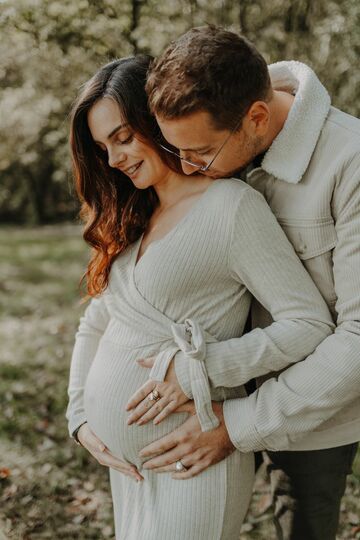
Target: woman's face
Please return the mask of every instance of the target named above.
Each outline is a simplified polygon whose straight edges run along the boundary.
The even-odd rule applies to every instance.
[[[165,165],[156,151],[143,140],[136,135],[121,114],[118,104],[110,98],[105,97],[97,101],[88,112],[88,125],[94,141],[99,147],[107,153],[108,162],[110,167],[117,168],[129,177],[137,188],[144,189],[163,181],[170,172],[170,169]]]

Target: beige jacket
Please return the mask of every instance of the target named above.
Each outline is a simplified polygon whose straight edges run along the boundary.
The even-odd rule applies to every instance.
[[[274,88],[295,94],[295,100],[283,128],[265,154],[261,167],[246,171],[245,181],[263,194],[307,270],[328,304],[337,327],[335,333],[324,340],[310,356],[263,383],[255,393],[246,398],[228,400],[224,404],[225,421],[232,441],[240,451],[268,449],[277,450],[305,450],[335,447],[360,440],[360,121],[330,106],[330,99],[328,93],[310,68],[298,62],[281,62],[268,67]],[[226,368],[227,361],[236,359],[236,347],[233,342],[210,344],[207,350],[206,367],[211,385],[217,386],[227,381]],[[259,304],[253,306],[253,324],[263,328],[273,321]],[[180,382],[185,391],[189,388],[185,372],[176,358],[176,367]],[[222,358],[223,372],[219,371],[219,357]],[[231,387],[231,374],[227,382]]]

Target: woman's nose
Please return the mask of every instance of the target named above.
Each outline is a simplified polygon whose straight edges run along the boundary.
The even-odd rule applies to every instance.
[[[109,152],[108,157],[108,163],[110,167],[115,168],[119,166],[120,164],[126,160],[126,155],[123,151],[119,152],[113,151],[114,152]]]

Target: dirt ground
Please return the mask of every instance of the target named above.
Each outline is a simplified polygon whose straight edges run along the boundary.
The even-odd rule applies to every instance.
[[[84,307],[79,301],[78,282],[86,263],[87,252],[81,240],[79,227],[67,225],[37,229],[0,228],[0,356],[0,539],[36,540],[45,539],[114,539],[107,471],[99,465],[82,449],[69,440],[64,415],[67,400],[66,391],[70,356],[77,324]],[[271,514],[268,484],[263,469],[258,476],[251,507],[240,540],[275,540]],[[338,540],[360,539],[360,454],[358,454],[353,473],[349,478],[341,510],[341,523]]]

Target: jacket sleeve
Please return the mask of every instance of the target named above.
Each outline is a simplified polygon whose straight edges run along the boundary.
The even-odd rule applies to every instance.
[[[68,391],[69,400],[66,413],[66,417],[68,421],[68,429],[71,437],[76,428],[86,421],[83,400],[84,389],[88,373],[96,353],[100,339],[104,332],[109,322],[109,315],[103,297],[92,299],[81,320],[76,334],[75,343],[72,355],[69,380]]]
[[[285,368],[291,364],[302,360],[313,351],[320,342],[333,332],[334,326],[327,306],[321,295],[300,261],[262,195],[249,187],[240,199],[234,221],[234,225],[229,254],[229,269],[234,279],[250,291],[272,316],[274,323],[263,329],[257,328],[239,338],[234,338],[226,341],[207,344],[205,364],[211,386],[233,387],[242,385],[252,378]],[[179,352],[175,359],[175,367],[179,382],[189,396],[188,368],[184,356]]]
[[[337,235],[337,243],[333,252],[333,269],[337,302],[335,307],[338,315],[336,331],[324,340],[307,359],[287,369],[277,378],[272,378],[265,382],[255,393],[244,399],[230,400],[224,404],[225,421],[231,438],[236,447],[243,451],[267,449],[286,450],[291,443],[300,439],[359,397],[360,379],[360,192],[360,157],[356,156],[346,168],[333,194],[333,213]]]

